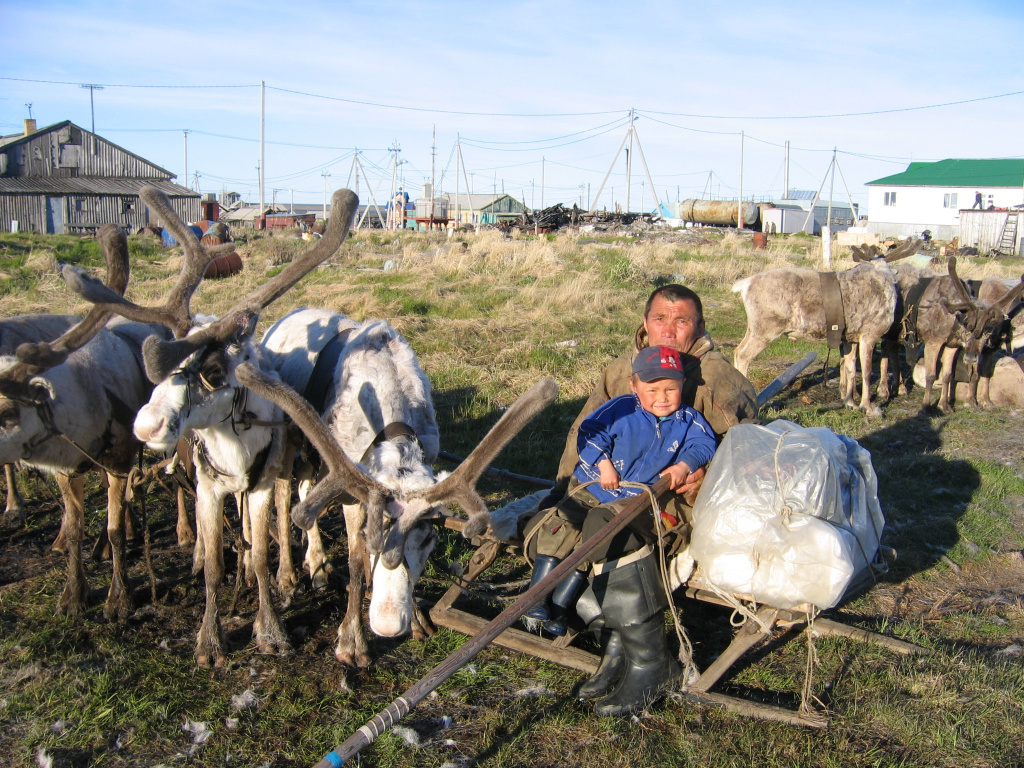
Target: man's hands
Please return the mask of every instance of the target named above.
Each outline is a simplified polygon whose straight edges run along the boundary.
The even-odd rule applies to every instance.
[[[706,473],[704,467],[700,467],[692,472],[687,464],[681,462],[671,466],[659,473],[662,477],[668,476],[670,480],[670,489],[679,494],[684,494],[691,491],[695,492],[700,486]]]

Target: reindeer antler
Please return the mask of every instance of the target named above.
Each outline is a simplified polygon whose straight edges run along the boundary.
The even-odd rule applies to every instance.
[[[973,307],[976,303],[959,277],[956,271],[956,261],[955,257],[950,257],[947,262],[948,273],[956,292],[964,304],[968,307]],[[952,311],[956,311],[955,307]]]
[[[367,506],[367,519],[371,526],[367,542],[371,552],[377,554],[382,548],[374,523],[382,518],[385,505],[394,497],[390,490],[360,470],[347,456],[310,404],[289,386],[269,376],[250,364],[242,364],[235,370],[238,380],[258,395],[279,405],[304,432],[329,468],[328,474],[317,483],[303,502],[292,510],[292,520],[302,528],[309,529],[326,506],[339,496],[350,494]],[[451,475],[416,498],[404,500],[418,506],[417,510],[392,531],[386,550],[394,557],[400,557],[402,548],[395,539],[403,539],[413,523],[432,506],[447,501],[458,503],[470,518],[462,533],[468,538],[483,532],[488,522],[487,508],[474,487],[481,474],[500,451],[521,429],[556,397],[558,388],[553,379],[542,379],[512,405],[469,456]],[[398,564],[385,561],[387,567],[393,568]]]
[[[889,263],[914,255],[919,251],[923,244],[922,239],[912,239],[908,237],[903,243],[892,250],[886,253],[884,257],[886,262]]]
[[[206,249],[186,225],[178,218],[166,197],[155,188],[147,187],[142,190],[142,197],[184,246],[185,258],[181,272],[165,303],[154,307],[143,307],[117,296],[96,281],[75,270],[64,269],[64,277],[71,289],[98,307],[137,321],[161,323],[171,329],[176,337],[172,342],[150,336],[142,346],[147,377],[154,383],[162,382],[169,372],[195,351],[213,341],[225,341],[241,328],[249,324],[261,310],[279,297],[314,268],[336,252],[344,241],[358,204],[358,198],[349,190],[336,190],[332,199],[332,212],[327,229],[321,239],[289,264],[287,268],[237,303],[223,318],[195,333],[187,335],[193,325],[189,302],[202,279],[214,248]]]
[[[0,379],[0,391],[6,396],[24,400],[37,401],[41,398],[46,399],[46,394],[31,387],[27,383],[31,378],[65,362],[69,355],[89,342],[111,317],[112,312],[103,307],[94,306],[82,320],[52,342],[26,343],[19,346],[15,352],[19,362],[7,370]],[[127,236],[117,225],[105,224],[96,234],[107,265],[107,281],[109,294],[117,296],[125,292],[130,276],[130,263]]]

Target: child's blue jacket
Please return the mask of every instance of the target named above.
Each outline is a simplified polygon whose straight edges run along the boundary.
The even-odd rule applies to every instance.
[[[705,465],[712,457],[716,448],[714,432],[702,415],[691,407],[683,406],[670,416],[660,419],[642,408],[636,395],[629,394],[614,398],[605,403],[581,423],[578,433],[579,460],[573,475],[581,482],[601,479],[597,463],[605,457],[611,460],[622,481],[651,484],[657,480],[661,471],[674,464],[685,462],[692,470]],[[622,488],[608,491],[595,484],[587,488],[602,504],[638,494],[636,489]]]

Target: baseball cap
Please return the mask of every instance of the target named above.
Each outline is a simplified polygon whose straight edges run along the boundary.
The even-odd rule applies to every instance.
[[[649,382],[659,379],[668,378],[681,380],[685,378],[682,368],[682,363],[680,353],[671,347],[658,345],[644,348],[638,353],[633,362],[632,373],[638,375],[642,381]]]

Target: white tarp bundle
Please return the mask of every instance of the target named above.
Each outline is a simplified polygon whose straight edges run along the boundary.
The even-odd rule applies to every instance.
[[[808,603],[824,610],[837,604],[856,575],[869,566],[877,551],[885,521],[877,497],[877,481],[868,452],[855,441],[824,428],[804,428],[782,419],[765,426],[742,424],[731,428],[714,456],[693,510],[694,522],[689,553],[696,561],[704,582],[724,592],[749,595],[756,601],[785,609]]]

